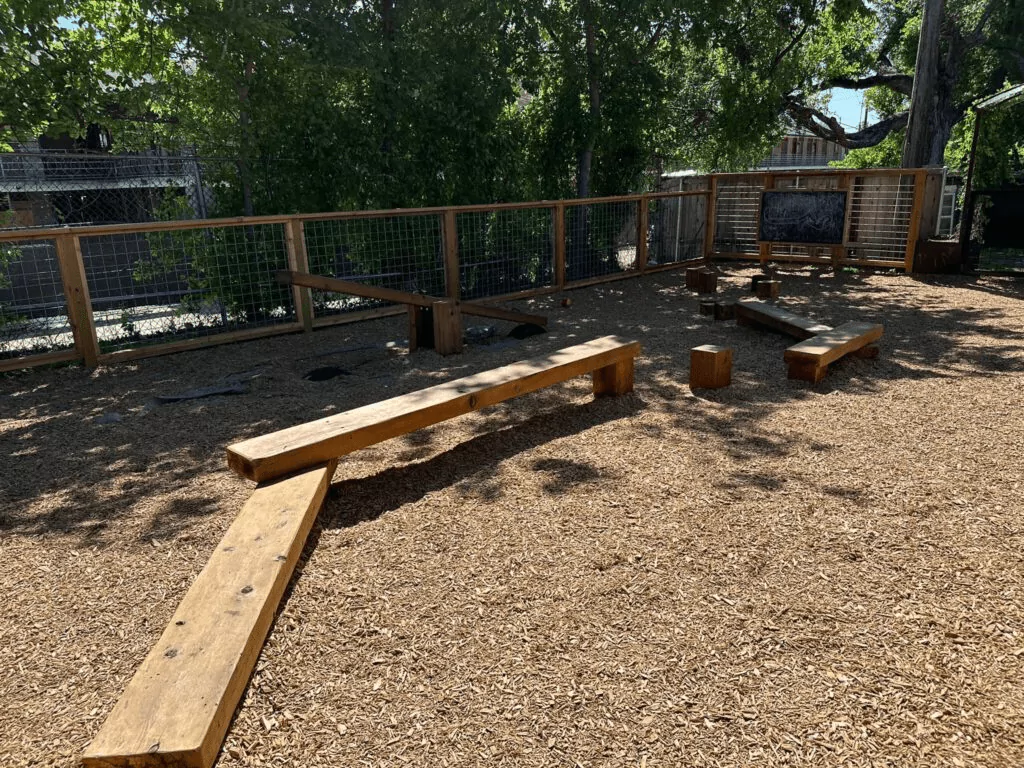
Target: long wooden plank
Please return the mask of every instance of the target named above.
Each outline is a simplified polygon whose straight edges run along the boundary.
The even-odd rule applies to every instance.
[[[86,750],[81,762],[89,768],[168,766],[207,768],[214,763],[234,712],[253,669],[275,613],[329,485],[337,462],[330,463],[256,488],[179,605],[162,636],[137,671],[101,729]]]
[[[227,448],[227,462],[234,471],[252,480],[261,481],[325,462],[387,439],[401,435],[634,357],[639,353],[640,344],[611,335],[542,356],[452,381],[238,443]]]
[[[788,361],[799,360],[816,362],[819,366],[825,366],[849,353],[874,342],[883,336],[884,325],[859,322],[849,322],[816,335],[812,338],[789,347],[784,353],[784,360]]]
[[[279,271],[276,278],[279,282],[333,292],[345,293],[367,298],[429,308],[437,301],[444,301],[444,297],[436,297],[381,287],[361,284],[356,282],[293,271]],[[528,323],[544,326],[548,325],[545,317],[472,302],[459,302],[462,314],[506,320],[517,323]]]
[[[756,300],[740,300],[735,307],[735,313],[738,322],[742,324],[758,324],[800,339],[807,339],[821,333],[832,330],[831,326],[824,325],[812,319],[801,316],[780,307]]]

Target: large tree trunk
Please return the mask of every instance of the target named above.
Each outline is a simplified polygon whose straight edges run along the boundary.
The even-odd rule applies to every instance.
[[[940,50],[939,45],[943,11],[943,0],[924,0],[923,16],[911,98],[911,105],[903,149],[902,164],[904,168],[916,168],[935,163],[936,134],[940,121],[939,75],[940,63]],[[941,165],[941,152],[938,160]]]

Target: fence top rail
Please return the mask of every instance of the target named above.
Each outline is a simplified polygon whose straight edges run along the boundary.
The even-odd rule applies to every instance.
[[[770,175],[776,178],[811,176],[893,176],[914,175],[920,173],[941,173],[942,168],[938,167],[906,168],[835,168],[826,167],[810,169],[762,169],[751,171],[712,173],[708,175],[719,179],[761,177]]]
[[[292,214],[210,219],[196,219],[118,224],[32,228],[0,231],[0,242],[46,240],[67,236],[89,237],[108,235],[175,231],[211,228],[285,224],[291,221],[323,221],[427,215],[439,215],[448,212],[459,214],[514,210],[554,208],[617,202],[636,202],[648,197],[670,197],[710,194],[707,190],[690,191],[554,200],[413,208]]]

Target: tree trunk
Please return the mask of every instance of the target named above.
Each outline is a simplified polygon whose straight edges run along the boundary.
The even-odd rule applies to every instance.
[[[590,196],[591,176],[594,151],[601,113],[600,108],[600,87],[596,49],[596,32],[594,23],[589,17],[589,2],[583,5],[584,13],[585,43],[589,100],[589,110],[586,140],[580,155],[577,182],[577,196],[582,198]]]
[[[935,163],[935,149],[941,111],[939,101],[940,35],[943,13],[943,0],[924,0],[923,16],[911,98],[911,105],[903,151],[902,164],[903,168],[916,168]]]
[[[254,70],[253,62],[246,62],[244,72],[244,80],[238,89],[240,105],[239,122],[241,144],[237,164],[242,192],[243,204],[243,216],[254,216],[254,209],[252,197],[250,162],[251,141],[250,128],[250,117],[248,109],[249,89]]]
[[[394,141],[393,134],[396,121],[393,84],[394,72],[394,41],[396,29],[395,8],[395,0],[381,0],[382,64],[381,83],[382,129],[380,149],[384,179],[384,199],[378,203],[387,208],[399,207],[402,203],[397,199],[394,187],[393,146]]]

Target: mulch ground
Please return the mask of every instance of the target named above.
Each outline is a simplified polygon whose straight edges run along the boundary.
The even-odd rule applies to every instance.
[[[0,766],[73,766],[165,624],[252,487],[227,471],[222,449],[230,442],[609,333],[643,341],[634,395],[593,401],[584,378],[364,450],[344,459],[221,754],[220,766],[1008,766],[1024,764],[1024,503],[1024,284],[1007,280],[783,271],[784,304],[834,325],[852,319],[885,322],[879,359],[845,359],[817,386],[785,379],[785,337],[703,317],[676,273],[574,291],[569,309],[554,296],[518,304],[551,316],[552,332],[517,343],[471,346],[459,357],[404,351],[404,320],[389,319],[86,371],[72,366],[0,377],[0,561]],[[734,348],[733,385],[725,390],[690,392],[688,349],[705,342]],[[248,393],[153,406],[151,398],[223,382],[233,376],[248,381]],[[722,281],[724,294],[739,298],[752,271],[734,268]],[[325,365],[345,372],[319,383],[301,377]]]

